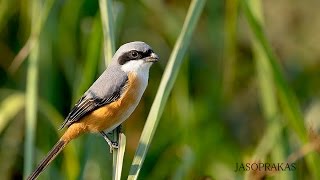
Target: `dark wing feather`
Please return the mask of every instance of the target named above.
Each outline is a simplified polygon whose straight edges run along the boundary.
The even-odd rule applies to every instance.
[[[119,89],[114,89],[113,92],[102,98],[100,97],[95,93],[89,89],[80,99],[71,110],[60,128],[61,129],[67,126],[68,127],[73,123],[79,120],[84,116],[90,112],[100,107],[113,102],[120,98],[121,95],[127,87],[127,78],[121,85]]]

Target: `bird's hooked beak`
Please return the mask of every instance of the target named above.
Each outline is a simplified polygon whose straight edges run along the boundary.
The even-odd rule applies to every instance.
[[[146,61],[149,62],[157,62],[159,60],[159,56],[153,52],[152,52],[149,57],[147,57]]]

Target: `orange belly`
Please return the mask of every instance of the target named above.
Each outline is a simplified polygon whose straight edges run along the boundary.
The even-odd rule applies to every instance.
[[[140,100],[142,95],[141,92],[142,84],[139,79],[135,74],[130,73],[128,76],[128,86],[122,96],[116,101],[101,107],[93,111],[85,116],[80,120],[72,124],[67,130],[61,139],[66,140],[64,141],[69,141],[73,139],[86,132],[100,132],[104,130],[111,130],[117,126],[130,116],[132,112],[136,107]]]

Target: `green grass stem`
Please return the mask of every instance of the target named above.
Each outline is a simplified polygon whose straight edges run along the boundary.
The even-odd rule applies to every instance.
[[[38,75],[40,40],[39,41],[41,31],[47,18],[52,6],[54,2],[53,0],[48,0],[42,5],[40,1],[36,0],[32,0],[31,3],[32,16],[31,17],[31,33],[30,37],[28,41],[30,40],[30,46],[28,50],[30,53],[27,71],[26,96],[26,120],[25,133],[24,156],[24,172],[23,174],[25,178],[30,174],[33,168],[34,156],[35,139],[36,125],[37,116],[38,92]],[[14,69],[17,69],[19,65],[19,62],[17,66],[10,66]]]
[[[237,43],[237,26],[238,10],[239,4],[238,0],[226,0],[225,5],[225,21],[224,25],[225,29],[224,37],[225,41],[224,54],[224,71],[223,78],[223,91],[226,97],[228,98],[232,93],[236,70],[237,51],[236,47],[237,47],[236,41]]]
[[[186,51],[190,43],[192,35],[204,6],[206,0],[192,0],[184,23],[180,34],[177,40],[172,53],[171,54],[167,65],[163,75],[161,81],[159,88],[145,124],[142,134],[140,138],[138,147],[135,154],[130,170],[128,179],[133,180],[137,179],[143,163],[147,152],[150,145],[153,137],[161,116],[169,95],[173,86]]]
[[[257,148],[253,158],[254,161],[266,159],[266,156],[271,152],[271,162],[285,162],[286,160],[284,139],[282,135],[282,122],[279,116],[277,97],[275,91],[273,76],[272,70],[268,62],[268,58],[260,44],[255,38],[252,38],[252,42],[254,54],[256,65],[256,69],[258,80],[262,111],[265,118],[267,122],[265,123],[268,125],[268,129],[264,138],[261,142]],[[250,3],[251,9],[254,10],[253,13],[259,22],[263,25],[263,14],[262,10],[261,1],[257,0],[253,1],[251,0]],[[290,178],[290,173],[279,173],[279,178],[285,180]]]
[[[262,24],[261,24],[256,16],[255,17],[254,11],[250,5],[249,6],[250,0],[242,0],[242,7],[246,17],[249,23],[249,26],[253,33],[253,35],[257,42],[261,47],[261,51],[265,54],[267,61],[265,61],[269,64],[275,84],[284,113],[288,123],[290,126],[298,136],[302,143],[304,144],[308,142],[308,137],[306,129],[304,125],[304,120],[297,100],[289,86],[285,80],[282,74],[281,69],[278,63],[279,61],[274,54],[270,45],[265,35]],[[320,173],[317,169],[320,165],[319,157],[315,154],[311,154],[306,156],[306,160],[309,168],[315,179],[320,179]],[[270,112],[275,110],[269,109]]]
[[[115,45],[114,24],[113,13],[112,9],[113,5],[112,0],[99,0],[99,4],[102,24],[103,34],[104,54],[105,64],[106,66],[111,62],[113,54],[115,53]],[[114,180],[119,180],[121,179],[121,175],[125,150],[126,142],[126,137],[123,133],[119,133],[120,128],[117,128],[112,132],[114,141],[117,141],[119,145],[119,149],[114,149],[113,152],[113,174],[112,176]]]
[[[104,48],[104,57],[106,66],[108,65],[111,60],[113,55],[115,51],[115,42],[113,16],[112,5],[112,0],[99,0],[99,4],[103,30],[103,36],[104,42],[103,40]]]
[[[254,38],[256,38],[258,43],[262,46],[262,49],[265,53],[267,57],[269,63],[271,67],[275,83],[279,93],[281,102],[283,107],[289,123],[303,142],[307,142],[307,137],[306,130],[304,126],[303,117],[300,110],[299,105],[292,91],[289,87],[282,74],[281,68],[278,63],[278,60],[272,51],[272,49],[266,37],[265,38],[265,33],[262,26],[254,15],[251,9],[248,4],[248,0],[243,0],[242,6],[247,19],[249,23],[250,28],[253,32]]]
[[[30,53],[28,64],[27,74],[26,91],[26,114],[25,133],[24,156],[24,172],[23,174],[25,180],[28,175],[32,172],[34,163],[35,141],[36,126],[38,102],[37,93],[38,95],[38,77],[39,55],[39,38],[34,38],[34,46]],[[40,32],[36,27],[38,17],[35,13],[40,11],[40,2],[36,0],[32,1],[32,9],[33,14],[32,19],[31,34],[38,33]]]

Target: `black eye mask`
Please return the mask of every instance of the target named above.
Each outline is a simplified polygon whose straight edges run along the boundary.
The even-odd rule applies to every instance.
[[[153,52],[150,48],[148,51],[144,52],[133,50],[132,50],[121,55],[118,59],[119,64],[122,65],[129,61],[133,60],[137,60],[145,58],[150,56]]]

